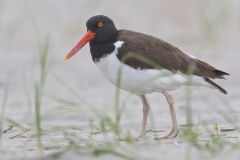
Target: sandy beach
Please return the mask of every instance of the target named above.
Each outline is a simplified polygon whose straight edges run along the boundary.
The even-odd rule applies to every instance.
[[[44,1],[16,0],[0,0],[0,118],[1,129],[0,148],[0,160],[17,159],[42,159],[46,160],[55,159],[79,159],[83,160],[96,159],[108,160],[127,159],[147,159],[156,160],[160,159],[169,160],[177,159],[182,160],[200,160],[204,159],[219,160],[237,160],[240,155],[240,136],[239,132],[240,116],[240,74],[239,70],[240,64],[240,1],[236,0],[202,0],[192,1],[188,0],[152,1],[129,1],[85,0],[79,1],[71,0],[67,1],[59,0]],[[118,29],[127,29],[154,35],[179,47],[182,51],[195,56],[230,74],[227,80],[216,80],[216,82],[228,91],[228,95],[224,95],[213,89],[197,87],[184,87],[170,93],[174,96],[180,135],[175,139],[155,141],[154,138],[164,136],[171,128],[171,121],[168,107],[164,98],[159,92],[147,96],[151,106],[151,113],[146,140],[138,142],[130,142],[120,141],[111,127],[114,117],[116,88],[108,82],[93,62],[87,45],[70,61],[64,62],[64,56],[78,41],[86,32],[85,21],[90,17],[98,14],[106,15],[113,18]],[[124,91],[120,91],[120,105],[123,109],[120,126],[122,137],[136,137],[140,131],[142,112],[141,102],[139,98]],[[36,107],[36,87],[40,82],[41,70],[39,66],[40,54],[44,52],[44,47],[47,54],[46,78],[41,99],[41,147],[37,141],[35,105]],[[189,103],[192,111],[193,130],[197,133],[197,144],[191,144],[186,135],[187,111]],[[106,127],[104,132],[101,126]]]

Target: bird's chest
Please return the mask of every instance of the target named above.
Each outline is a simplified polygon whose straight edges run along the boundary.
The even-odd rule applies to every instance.
[[[100,59],[96,64],[98,67],[102,72],[107,79],[112,83],[116,85],[117,84],[117,80],[121,78],[121,79],[124,78],[124,80],[126,76],[130,76],[129,73],[130,72],[124,72],[124,77],[121,76],[123,76],[122,72],[124,68],[123,69],[123,64],[118,60],[116,55],[115,52],[117,51],[114,51],[114,52]],[[125,80],[124,83],[125,84],[126,84]]]

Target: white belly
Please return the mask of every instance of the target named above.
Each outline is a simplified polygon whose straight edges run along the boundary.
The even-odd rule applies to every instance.
[[[182,85],[185,84],[188,80],[187,76],[184,75],[180,73],[175,74],[165,69],[158,70],[150,69],[144,69],[142,70],[133,68],[129,66],[124,64],[118,59],[116,55],[117,53],[117,49],[115,49],[114,53],[112,53],[101,59],[100,60],[100,61],[96,63],[99,68],[103,73],[108,80],[115,85],[120,88],[129,92],[139,95],[155,92],[174,90],[178,88]],[[201,77],[193,76],[195,83],[200,83],[197,85],[201,85],[206,83],[202,83],[202,79],[199,78]]]

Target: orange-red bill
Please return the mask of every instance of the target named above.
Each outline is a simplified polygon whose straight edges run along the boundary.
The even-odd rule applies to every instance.
[[[69,59],[74,55],[88,42],[94,38],[95,33],[90,31],[88,31],[84,37],[75,45],[69,53],[65,56],[65,60],[68,60]]]

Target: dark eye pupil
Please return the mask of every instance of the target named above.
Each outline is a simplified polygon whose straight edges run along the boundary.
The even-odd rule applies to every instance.
[[[102,27],[103,25],[102,21],[101,23],[100,21],[98,24],[98,27]]]

